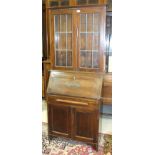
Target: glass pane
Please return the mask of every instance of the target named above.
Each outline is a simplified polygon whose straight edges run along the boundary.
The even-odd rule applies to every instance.
[[[71,50],[72,48],[72,34],[67,34],[67,49]]]
[[[92,50],[92,45],[93,41],[92,43],[93,35],[91,34],[87,34],[87,50]]]
[[[72,20],[71,15],[67,15],[67,31],[70,32],[72,31]]]
[[[55,33],[55,44],[57,50],[58,48],[59,36],[59,34],[57,33]]]
[[[72,53],[73,52],[69,51],[67,53],[67,66],[72,66]]]
[[[61,15],[60,18],[60,31],[62,32],[66,32],[66,15]]]
[[[62,0],[61,2],[61,6],[68,6],[69,4],[69,0]]]
[[[80,46],[80,50],[86,50],[86,34],[81,34],[80,37],[80,43],[81,41]]]
[[[99,32],[100,21],[99,18],[99,14],[94,14],[94,32]]]
[[[58,32],[60,29],[60,16],[59,15],[55,15],[55,32]]]
[[[93,68],[99,68],[99,56],[97,52],[93,52]]]
[[[89,0],[88,3],[91,4],[98,4],[98,0]]]
[[[59,44],[58,49],[66,49],[66,34],[59,34]]]
[[[92,52],[87,52],[87,62],[86,66],[89,68],[92,68]]]
[[[56,51],[56,66],[66,66],[66,52],[64,51]]]
[[[87,0],[77,0],[77,4],[80,5],[87,4]]]
[[[80,17],[81,19],[80,24],[81,22],[80,28],[81,33],[82,32],[86,32],[86,15],[85,14],[81,14]]]
[[[80,67],[85,67],[86,65],[86,52],[83,52],[83,50],[80,54]]]
[[[106,34],[111,34],[112,32],[112,17],[111,16],[107,16],[106,19]]]
[[[106,72],[112,72],[112,17],[111,15],[107,15],[106,20],[106,50],[105,55],[106,67],[105,65]]]
[[[72,66],[72,16],[68,14],[63,14],[65,15],[55,15],[55,65],[58,66],[62,66],[66,67],[68,66]]]
[[[59,2],[57,1],[50,1],[50,6],[52,7],[60,5],[59,4]]]
[[[112,11],[112,0],[107,0],[107,11]]]
[[[93,50],[98,50],[99,48],[99,34],[94,34],[94,39],[93,46]]]
[[[93,30],[93,14],[88,14],[87,17],[87,32],[92,32]]]

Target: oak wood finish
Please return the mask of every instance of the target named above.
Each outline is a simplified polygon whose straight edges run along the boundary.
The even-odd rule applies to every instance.
[[[53,70],[55,71],[51,71],[50,78],[48,85],[47,92],[49,94],[54,94],[67,95],[76,97],[95,98],[100,98],[101,92],[102,87],[103,75],[102,73],[97,73],[99,74],[94,73],[69,71],[59,71]]]
[[[79,24],[80,24],[79,21],[76,11],[76,9],[86,10],[88,10],[89,13],[93,11],[93,9],[94,7],[94,10],[98,10],[99,8],[103,8],[103,4],[108,5],[109,1],[107,0],[99,0],[99,4],[98,5],[94,5],[88,6],[90,5],[84,6],[86,5],[77,6],[76,0],[70,0],[69,2],[69,6],[67,7],[56,7],[51,9],[51,8],[49,5],[49,0],[46,0],[46,19],[47,33],[46,31],[47,39],[47,51],[50,47],[50,52],[53,56],[52,57],[49,55],[50,62],[43,64],[45,65],[47,69],[45,69],[44,74],[45,74],[44,81],[45,84],[44,89],[45,87],[44,92],[46,92],[47,85],[48,79],[48,72],[47,70],[51,69],[55,69],[64,70],[67,68],[63,67],[54,67],[54,50],[53,52],[54,46],[54,38],[52,34],[54,34],[54,27],[49,26],[53,24],[52,14],[53,16],[55,11],[56,14],[60,14],[71,13],[73,16],[73,34],[76,34],[76,30]],[[105,74],[105,81],[103,84],[103,90],[102,94],[103,98],[102,103],[105,104],[112,104],[112,80],[109,82],[108,83],[106,79],[111,76],[113,76],[111,74],[107,76],[107,74]],[[74,59],[73,63],[73,67],[68,67],[67,70],[79,70],[78,66],[79,66],[79,62],[78,61],[79,57],[77,55],[78,53],[77,48],[79,48],[78,45],[79,39],[77,39],[76,35],[73,35],[73,39],[74,41],[72,42],[73,50],[73,59]],[[104,54],[104,43],[103,45],[105,33],[104,26],[105,28],[105,13],[104,13],[100,16],[103,16],[103,21],[102,25],[103,29],[100,31],[103,31],[103,35],[100,40],[101,48],[103,51],[101,51],[101,54]],[[80,70],[83,71],[98,72],[98,70],[96,69],[85,69],[81,68]],[[104,67],[102,64],[102,63],[105,64],[104,58],[102,59],[101,57],[100,62],[102,62],[100,64],[101,68],[103,67],[103,70],[101,69],[104,72]],[[104,88],[105,86],[105,90]]]
[[[48,115],[49,135],[52,136],[60,136],[74,139],[75,140],[82,141],[87,143],[91,145],[95,148],[97,148],[98,136],[99,116],[99,110],[100,102],[96,100],[87,100],[88,104],[88,105],[75,104],[75,100],[76,99],[72,97],[72,98],[65,96],[53,95],[55,96],[52,95],[48,96]],[[76,103],[86,103],[86,100],[82,98],[76,98],[77,102]],[[63,100],[64,100],[64,98],[71,101],[67,103],[58,101]],[[58,97],[60,99],[58,100],[57,100]],[[92,103],[94,104],[89,104]]]
[[[75,104],[78,105],[76,104],[81,105],[88,105],[88,103],[83,102],[73,101],[61,99],[56,99],[57,102],[59,102],[71,104]]]
[[[71,130],[70,121],[70,109],[69,107],[61,106],[61,109],[59,105],[48,104],[48,123],[49,131],[49,135],[58,136],[70,137],[70,128]]]
[[[53,8],[51,9],[58,8],[74,7],[87,6],[97,6],[102,5],[102,6],[107,4],[108,2],[108,0],[98,0],[98,3],[94,3],[96,2],[92,3],[89,3],[89,0],[86,4],[82,3],[84,4],[78,4],[78,1],[77,3],[78,0],[69,0],[69,5],[61,5],[60,2],[62,0],[46,0],[47,6],[49,8]],[[53,5],[53,6],[49,4],[53,1],[58,2],[58,5]]]
[[[43,59],[47,59],[48,55],[47,51],[46,36],[47,36],[46,31],[46,9],[45,4],[43,1],[42,8],[42,55]]]
[[[103,98],[102,101],[103,104],[112,104],[112,74],[109,73],[108,75],[108,73],[104,75],[104,79],[102,93]]]
[[[95,74],[89,73],[69,71],[51,71],[48,86],[47,92],[48,114],[49,136],[60,136],[74,139],[75,140],[86,142],[86,143],[91,145],[95,148],[97,148],[98,138],[99,115],[99,112],[101,100],[101,93],[103,77],[102,73]],[[80,86],[74,85],[65,85],[72,79],[76,82],[82,81],[83,79],[89,81],[88,83],[80,83]],[[88,91],[89,93],[88,86],[90,90],[91,89],[96,87],[96,90],[98,89],[98,91],[93,91],[92,92],[89,97],[86,95]],[[70,90],[70,86],[71,87],[76,90],[77,94],[70,92],[69,94],[67,90]],[[57,89],[56,91],[56,86],[63,90]],[[93,79],[97,84],[93,86],[94,84]],[[50,88],[54,87],[54,89]],[[79,92],[80,90],[81,94]]]
[[[51,59],[51,67],[52,69],[61,70],[76,70],[97,72],[100,71],[104,72],[104,56],[105,36],[105,17],[106,19],[105,7],[92,7],[90,8],[86,7],[88,8],[69,9],[65,9],[49,10],[49,25],[50,23],[49,30],[50,49],[51,56],[50,61]],[[99,66],[97,68],[91,67],[92,68],[86,67],[80,67],[80,59],[82,59],[80,56],[80,30],[80,15],[85,14],[95,14],[96,12],[99,16],[99,22],[100,20],[99,27],[99,43],[98,47],[99,52],[95,54],[98,54],[98,62]],[[68,14],[72,16],[72,48],[73,46],[72,53],[72,60],[73,64],[72,67],[64,66],[56,66],[56,57],[55,52],[56,47],[55,40],[54,35],[55,37],[54,26],[55,28],[54,21],[54,15],[65,15]],[[94,52],[91,53],[94,54]],[[76,11],[78,10],[79,12]]]

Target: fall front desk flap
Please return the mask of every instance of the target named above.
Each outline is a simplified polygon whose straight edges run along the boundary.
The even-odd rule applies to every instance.
[[[100,99],[101,95],[103,78],[103,74],[101,73],[84,72],[70,71],[50,71],[50,75],[47,90],[47,94],[49,95],[51,94],[71,96],[88,98],[99,99]]]

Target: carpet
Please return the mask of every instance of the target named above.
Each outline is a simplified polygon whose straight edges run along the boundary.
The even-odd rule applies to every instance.
[[[99,142],[98,151],[95,150],[90,146],[82,142],[80,142],[69,139],[57,137],[58,138],[52,138],[52,140],[51,141],[48,137],[47,130],[47,124],[45,123],[43,123],[42,130],[42,155],[112,155],[112,135],[106,134],[99,134]]]

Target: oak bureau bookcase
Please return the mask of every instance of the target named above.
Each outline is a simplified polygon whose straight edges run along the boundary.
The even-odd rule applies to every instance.
[[[83,141],[97,148],[100,109],[100,105],[105,101],[107,103],[111,103],[111,94],[109,95],[106,90],[111,93],[111,74],[105,74],[109,71],[107,60],[109,60],[106,44],[106,6],[107,0],[46,0],[46,36],[48,55],[48,60],[44,62],[44,68],[47,68],[49,72],[45,71],[44,72],[46,78],[45,87],[48,83],[47,93],[45,93],[48,106],[48,124],[49,136],[61,136],[78,140]]]

